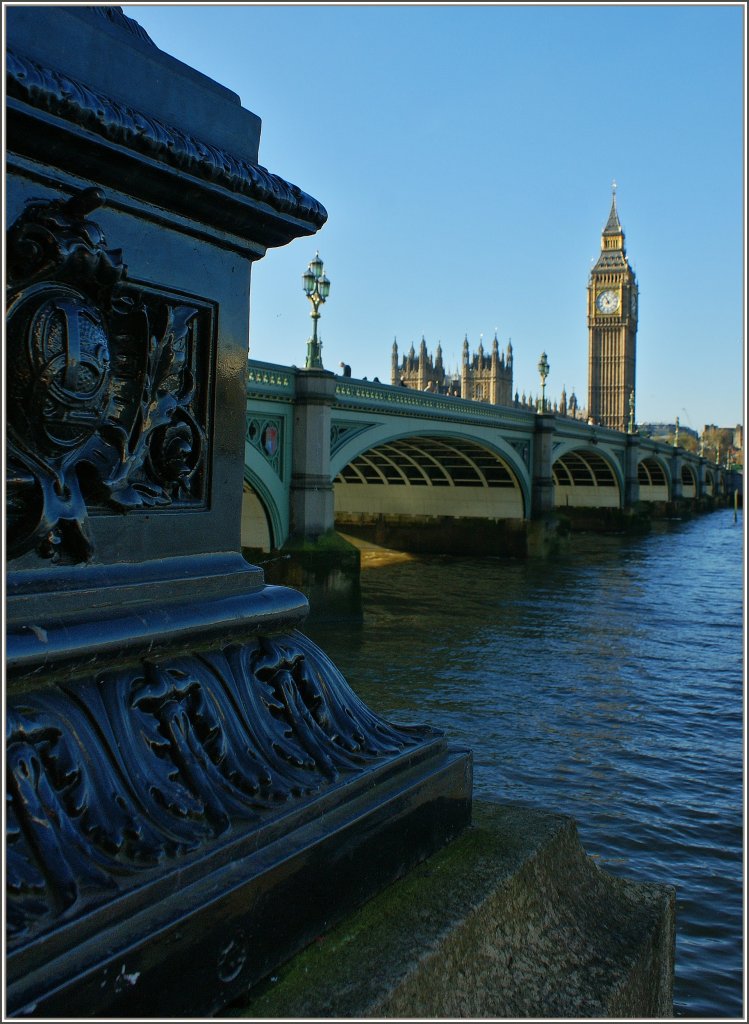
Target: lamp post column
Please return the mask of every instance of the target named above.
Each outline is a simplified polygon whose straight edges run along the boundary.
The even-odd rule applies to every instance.
[[[541,379],[542,395],[540,402],[540,407],[536,410],[542,414],[546,412],[545,393],[545,387],[550,368],[546,352],[542,352],[537,368]]]
[[[306,369],[323,369],[323,364],[321,354],[321,341],[318,337],[318,322],[320,318],[319,306],[325,302],[329,294],[330,288],[330,281],[324,273],[324,266],[318,252],[303,276],[303,288],[313,307],[310,315],[313,320],[313,333],[307,344],[307,352],[305,364]]]
[[[639,502],[639,482],[638,471],[640,447],[640,436],[631,430],[626,437],[625,464],[625,483],[624,508],[631,508]]]

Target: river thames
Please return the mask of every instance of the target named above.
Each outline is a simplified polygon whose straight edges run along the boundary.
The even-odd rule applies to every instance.
[[[549,562],[423,557],[364,566],[361,581],[363,623],[325,621],[325,609],[318,606],[305,630],[329,655],[364,702],[393,722],[431,724],[474,752],[474,798],[532,805],[573,816],[585,849],[606,871],[633,879],[671,883],[677,888],[675,1015],[682,1017],[741,1017],[743,1013],[743,670],[743,513],[723,510],[693,519],[656,524],[649,535],[633,538],[575,535],[569,551]]]

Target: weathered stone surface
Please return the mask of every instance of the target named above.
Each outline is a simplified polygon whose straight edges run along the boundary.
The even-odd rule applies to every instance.
[[[563,816],[511,805],[474,804],[474,823],[466,833],[310,946],[228,1013],[253,1018],[400,1017],[586,1017],[672,1017],[675,919],[675,891],[670,885],[629,881],[603,872],[580,845],[574,821]]]

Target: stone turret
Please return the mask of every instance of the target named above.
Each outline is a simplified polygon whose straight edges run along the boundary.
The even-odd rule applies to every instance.
[[[495,330],[491,353],[485,353],[482,334],[476,354],[471,354],[468,336],[464,336],[460,369],[459,373],[450,373],[445,367],[441,343],[437,343],[434,358],[429,355],[425,338],[421,340],[418,361],[412,344],[409,354],[399,364],[397,345],[393,346],[391,381],[394,385],[402,380],[407,386],[424,390],[432,380],[435,391],[498,405],[512,405],[513,400],[512,363],[512,345],[508,344],[506,357],[499,350],[499,341]]]

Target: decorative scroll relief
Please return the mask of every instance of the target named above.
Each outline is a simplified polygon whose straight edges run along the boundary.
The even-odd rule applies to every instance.
[[[207,654],[144,662],[135,669],[112,671],[67,685],[35,691],[8,702],[7,727],[8,834],[6,863],[8,944],[14,947],[63,920],[75,918],[147,878],[149,869],[179,861],[215,842],[309,800],[338,781],[441,735],[428,727],[396,727],[379,718],[360,701],[328,658],[300,633],[291,633]]]
[[[100,227],[87,216],[105,202],[101,190],[89,187],[66,200],[31,202],[7,233],[7,392],[8,412],[6,498],[9,556],[14,557],[33,550],[57,563],[89,560],[95,551],[88,516],[94,505],[123,512],[177,503],[200,504],[206,501],[205,367],[199,367],[200,351],[210,350],[210,343],[198,344],[199,335],[211,329],[209,309],[169,301],[149,289],[127,284],[121,250],[109,250]]]
[[[155,45],[143,28],[134,20],[125,15],[120,7],[114,7],[94,6],[89,9],[94,14],[105,19],[112,24],[117,25],[134,35],[138,38],[155,48]]]

